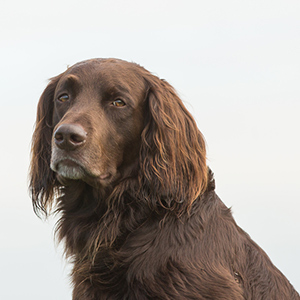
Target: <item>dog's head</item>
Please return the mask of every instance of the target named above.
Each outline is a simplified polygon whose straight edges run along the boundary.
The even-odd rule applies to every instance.
[[[145,191],[144,196],[169,209],[178,205],[187,207],[206,189],[207,173],[204,141],[191,115],[186,109],[174,90],[166,81],[161,80],[136,64],[114,59],[93,59],[76,64],[65,72],[52,79],[41,96],[38,106],[37,120],[32,145],[31,178],[30,184],[35,209],[46,212],[51,206],[56,192],[59,192],[59,187],[81,181],[98,189],[117,186],[121,182],[135,178]]]

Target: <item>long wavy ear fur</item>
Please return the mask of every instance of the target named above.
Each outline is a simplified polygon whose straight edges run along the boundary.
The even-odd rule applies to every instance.
[[[35,129],[33,134],[31,150],[31,160],[29,177],[30,179],[30,184],[29,186],[33,203],[33,207],[36,214],[40,216],[40,213],[47,215],[51,209],[57,182],[55,178],[54,173],[50,168],[51,150],[51,141],[53,128],[52,127],[53,103],[53,99],[56,86],[59,80],[62,75],[52,78],[48,85],[41,96],[38,105]]]
[[[205,191],[207,184],[207,173],[205,141],[192,116],[187,110],[171,85],[164,81],[152,75],[146,79],[149,85],[148,102],[148,114],[146,122],[146,126],[142,134],[142,143],[140,163],[144,179],[143,185],[148,187],[148,201],[157,203],[151,203],[156,208],[157,204],[174,212],[178,215],[190,208],[194,200],[198,197]]]

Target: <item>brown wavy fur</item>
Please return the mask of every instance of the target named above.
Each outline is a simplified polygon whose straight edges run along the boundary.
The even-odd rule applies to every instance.
[[[172,87],[165,81],[161,80],[138,65],[119,60],[106,60],[96,59],[78,64],[51,80],[41,97],[38,106],[36,126],[32,142],[32,156],[30,174],[30,185],[35,213],[49,214],[54,207],[60,218],[57,228],[58,238],[64,241],[67,256],[72,258],[74,265],[72,276],[74,287],[73,300],[124,299],[256,299],[300,299],[297,293],[285,278],[272,264],[266,255],[235,223],[230,212],[215,194],[213,175],[206,165],[205,142],[193,119]],[[71,115],[67,110],[63,117],[55,121],[55,97],[58,84],[66,74],[74,72],[82,78],[88,78],[90,72],[106,67],[118,70],[118,78],[134,89],[142,82],[143,95],[139,100],[143,107],[143,128],[132,151],[138,153],[137,157],[127,164],[119,177],[108,184],[90,184],[83,180],[66,180],[58,176],[50,168],[53,131]],[[95,131],[102,129],[94,126]]]

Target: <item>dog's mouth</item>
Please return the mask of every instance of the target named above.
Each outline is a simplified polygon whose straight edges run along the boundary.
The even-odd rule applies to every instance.
[[[54,161],[51,162],[51,168],[58,176],[63,178],[64,179],[76,180],[91,181],[98,181],[96,180],[103,181],[108,181],[111,179],[112,175],[109,173],[97,174],[93,174],[93,173],[88,171],[86,167],[79,161],[71,157],[66,157],[58,160]]]
[[[71,179],[76,180],[81,179],[85,176],[86,172],[79,162],[71,158],[64,158],[52,163],[51,164],[51,169],[55,172],[60,176],[67,179]]]

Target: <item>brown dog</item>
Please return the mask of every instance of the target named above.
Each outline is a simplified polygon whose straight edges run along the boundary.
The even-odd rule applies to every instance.
[[[220,300],[251,299],[288,300],[300,298],[288,281],[272,263],[267,256],[234,221],[230,211],[221,201],[215,193],[212,173],[207,166],[204,140],[193,119],[172,87],[136,64],[114,59],[95,59],[79,63],[51,80],[40,99],[32,147],[31,178],[30,184],[35,211],[47,213],[54,207],[61,217],[57,227],[59,239],[64,241],[67,255],[73,258],[74,265],[72,276],[74,287],[73,300],[126,299],[130,300],[157,299],[216,299]]]

